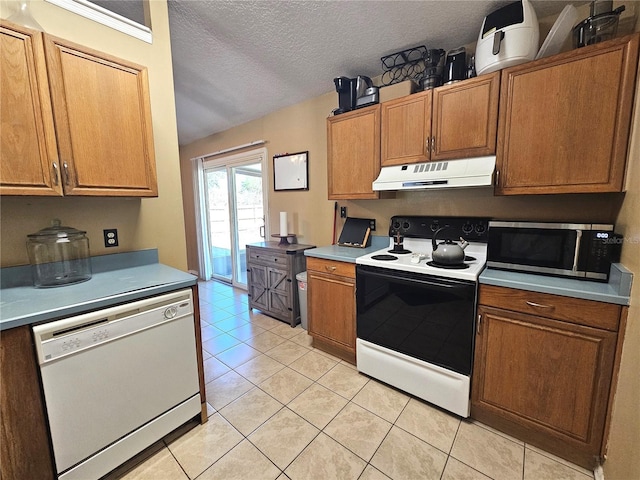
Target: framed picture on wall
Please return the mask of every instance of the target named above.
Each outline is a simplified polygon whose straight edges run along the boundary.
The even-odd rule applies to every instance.
[[[274,191],[289,190],[309,190],[308,173],[308,151],[289,154],[276,155],[273,157],[274,169]]]

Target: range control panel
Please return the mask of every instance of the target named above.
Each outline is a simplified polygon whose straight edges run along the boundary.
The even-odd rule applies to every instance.
[[[481,242],[486,244],[488,236],[488,227],[489,219],[477,217],[438,217],[416,216],[393,216],[390,221],[389,236],[394,238],[399,233],[402,237],[409,238],[418,238],[431,239],[439,228],[447,227],[438,234],[438,240],[444,240],[449,239],[456,242],[461,237],[468,241]]]

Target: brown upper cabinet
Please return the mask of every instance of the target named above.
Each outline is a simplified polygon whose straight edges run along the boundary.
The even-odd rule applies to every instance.
[[[623,186],[638,58],[638,46],[640,35],[636,34],[502,70],[502,76],[497,161],[498,178],[495,194],[540,194],[565,193],[620,192]]]
[[[11,25],[3,21],[0,24],[0,95],[1,100],[0,117],[1,122],[0,135],[1,139],[0,154],[0,194],[45,195],[62,195],[62,189],[59,174],[60,165],[57,150],[42,37],[41,33],[21,27]]]
[[[337,200],[342,199],[379,199],[379,193],[372,190],[372,184],[380,172],[380,105],[374,105],[327,118],[327,137],[328,143],[327,156],[328,178],[328,198]]]
[[[158,196],[147,73],[146,68],[51,36],[3,21],[0,27],[1,38],[2,112],[0,194],[8,195]]]
[[[431,161],[495,155],[500,81],[500,72],[489,74],[382,103],[381,120],[381,166],[399,165]]]

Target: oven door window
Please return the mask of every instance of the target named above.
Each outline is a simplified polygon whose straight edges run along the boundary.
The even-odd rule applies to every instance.
[[[461,281],[367,266],[358,265],[356,294],[357,304],[357,336],[361,339],[468,376],[471,372],[474,334],[476,287],[475,282]]]

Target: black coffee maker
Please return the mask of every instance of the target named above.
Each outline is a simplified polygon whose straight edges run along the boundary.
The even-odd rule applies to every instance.
[[[378,87],[374,87],[372,81],[368,76],[360,75],[355,78],[340,77],[334,78],[334,82],[338,96],[338,108],[333,111],[335,115],[347,112],[359,108],[373,104],[378,103]]]
[[[345,77],[334,78],[335,87],[338,94],[338,108],[334,110],[334,114],[339,114],[347,112],[351,110],[355,107],[356,99],[356,86],[357,82],[355,78],[353,79]]]

